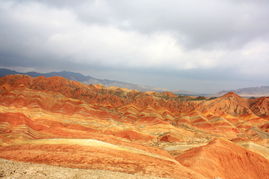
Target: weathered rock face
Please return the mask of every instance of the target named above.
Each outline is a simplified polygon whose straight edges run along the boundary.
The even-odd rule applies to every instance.
[[[260,97],[262,98],[258,98],[254,103],[250,105],[250,108],[253,112],[254,113],[259,116],[261,116],[268,117],[269,115],[269,97]]]
[[[188,166],[188,162],[199,163],[199,157],[186,157],[190,151],[185,151],[185,149],[203,145],[215,138],[222,137],[235,142],[246,142],[251,141],[265,147],[269,147],[268,119],[268,98],[248,99],[243,98],[233,93],[229,93],[219,98],[213,99],[193,100],[167,92],[162,93],[148,92],[143,93],[138,91],[118,88],[108,88],[98,85],[87,85],[59,77],[52,77],[48,78],[42,77],[33,78],[25,75],[12,75],[0,78],[0,157],[2,158],[64,166],[68,167],[100,169],[164,177],[181,178],[202,178],[213,177],[206,172],[212,169],[210,162],[200,166],[196,165]],[[269,167],[263,168],[268,165],[258,161],[268,161],[255,154],[249,153],[250,160],[246,160],[245,154],[236,159],[238,163],[228,165],[224,162],[216,165],[217,167],[214,177],[227,177],[232,175],[234,171],[234,167],[241,172],[245,172],[244,165],[238,166],[241,160],[247,163],[254,161],[258,164],[247,176],[256,178],[260,176],[258,170],[265,177],[268,173]],[[222,148],[230,147],[242,152],[242,148],[231,142],[224,141],[218,141],[209,144],[209,146],[220,146],[220,150],[216,147],[210,147],[209,153],[216,149],[216,155],[206,154],[211,157],[217,157],[223,154]],[[236,155],[232,150],[215,161],[225,160],[229,161],[231,157]],[[223,175],[221,169],[233,171],[228,175]],[[167,147],[176,149],[166,151]],[[248,164],[248,171],[253,165]],[[202,167],[201,171],[196,168]]]

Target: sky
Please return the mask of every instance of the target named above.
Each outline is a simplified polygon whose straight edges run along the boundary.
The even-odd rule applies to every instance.
[[[21,71],[29,71],[46,72],[66,70],[93,76],[99,78],[103,78],[128,82],[173,90],[186,90],[204,93],[214,93],[219,91],[254,86],[269,85],[269,0],[263,0],[137,0],[133,1],[121,0],[5,0],[0,2],[0,66]]]

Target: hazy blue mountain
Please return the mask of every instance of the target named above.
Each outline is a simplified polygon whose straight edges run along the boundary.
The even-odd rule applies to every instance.
[[[6,69],[4,69],[0,68],[0,76],[4,76],[12,74],[20,74],[20,73],[12,70]]]
[[[231,90],[231,91],[236,93],[241,96],[246,97],[254,97],[269,96],[269,86],[259,86],[261,87],[256,87],[240,88],[235,90]],[[214,96],[220,96],[227,93],[229,91],[222,91],[218,93]]]

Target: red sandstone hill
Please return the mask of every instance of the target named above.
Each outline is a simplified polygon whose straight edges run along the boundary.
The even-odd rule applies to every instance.
[[[238,146],[231,142],[222,139],[218,139],[211,142],[205,146],[194,148],[175,158],[186,167],[190,168],[197,172],[202,174],[207,177],[211,178],[234,179],[242,179],[240,178],[248,179],[252,179],[269,178],[269,161],[263,157],[253,152],[249,151],[242,147]]]
[[[247,99],[243,98],[242,98],[233,92],[230,92],[220,97],[213,100],[208,101],[204,102],[201,106],[201,110],[204,112],[209,112],[214,114],[215,115],[230,115],[234,116],[251,115],[252,113],[251,109],[249,107],[249,103]]]
[[[88,85],[58,77],[38,77],[34,78],[24,75],[11,75],[0,78],[0,157],[15,160],[50,164],[76,168],[83,168],[100,169],[155,176],[178,178],[208,178],[208,173],[202,172],[211,170],[209,165],[186,166],[184,162],[200,162],[198,157],[186,159],[182,164],[182,157],[188,154],[185,150],[206,144],[214,138],[222,137],[232,141],[241,142],[253,142],[262,146],[264,150],[258,150],[259,154],[255,154],[251,160],[245,161],[244,157],[235,159],[247,162],[264,160],[259,155],[267,155],[269,122],[268,111],[268,98],[248,99],[242,98],[234,93],[229,93],[221,97],[210,100],[206,99],[182,97],[169,92],[142,92],[119,88],[108,88],[98,85]],[[255,178],[259,177],[258,168],[265,177],[268,172],[268,167],[264,168],[262,163],[247,172],[244,167],[236,164],[217,164],[216,174],[225,177],[219,168],[236,172],[232,167],[236,166],[236,170],[246,171],[244,175]],[[231,150],[229,156],[225,154],[221,160],[230,160],[230,155],[236,156],[236,150],[247,152],[235,144],[226,141],[222,144],[236,149],[234,154]],[[221,148],[215,147],[218,156],[223,154]],[[197,171],[195,167],[200,167],[203,171]],[[257,148],[252,148],[254,152]]]

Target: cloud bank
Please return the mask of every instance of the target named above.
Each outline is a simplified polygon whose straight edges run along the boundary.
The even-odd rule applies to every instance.
[[[268,22],[269,12],[269,2],[264,0],[257,1],[243,0],[204,0],[200,1],[194,0],[139,0],[135,1],[115,0],[90,0],[74,1],[70,0],[38,1],[7,0],[0,2],[0,66],[30,67],[35,69],[52,68],[56,69],[78,67],[97,67],[111,69],[154,71],[160,72],[168,71],[178,74],[185,72],[191,74],[187,78],[197,78],[196,71],[204,71],[205,78],[214,75],[212,71],[219,71],[236,75],[238,79],[250,78],[255,81],[269,75],[269,26]]]

